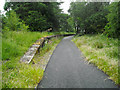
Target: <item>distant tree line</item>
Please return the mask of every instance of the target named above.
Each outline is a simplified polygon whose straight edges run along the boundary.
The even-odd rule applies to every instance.
[[[4,8],[7,12],[7,15],[9,15],[10,11],[13,10],[14,10],[19,18],[24,21],[26,25],[29,25],[29,29],[32,31],[43,31],[47,29],[47,28],[51,28],[51,27],[55,29],[58,29],[59,25],[59,16],[61,12],[61,8],[60,10],[59,7],[60,3],[54,2],[55,3],[45,2],[6,2]]]
[[[69,14],[70,12],[70,17],[72,18],[73,22],[73,26],[76,32],[76,33],[89,34],[103,33],[109,37],[118,37],[120,34],[119,22],[120,18],[119,14],[120,10],[120,2],[111,2],[113,3],[105,2],[72,2],[70,5]]]
[[[120,29],[119,25],[120,21],[120,2],[111,2],[113,3],[107,2],[71,2],[70,7],[71,8],[67,11],[71,14],[67,14],[63,13],[59,6],[62,3],[58,2],[6,2],[4,6],[4,10],[6,11],[6,15],[4,15],[2,16],[3,20],[2,21],[2,26],[3,30],[14,30],[12,31],[19,30],[17,31],[21,30],[26,31],[24,30],[35,31],[40,31],[40,32],[48,30],[52,28],[52,31],[62,31],[75,32],[78,34],[95,34],[102,33],[108,36],[109,37],[119,37],[120,33]]]

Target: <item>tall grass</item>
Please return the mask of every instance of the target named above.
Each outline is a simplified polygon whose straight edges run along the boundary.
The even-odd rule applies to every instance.
[[[52,35],[53,35],[53,33],[49,33],[45,32],[41,33],[37,32],[26,32],[18,31],[20,32],[12,31],[8,31],[10,32],[5,32],[2,36],[2,60],[11,60],[11,59],[16,57],[21,56],[26,52],[24,51],[27,51],[30,46],[38,39],[45,36]]]
[[[2,62],[1,64],[2,58],[2,36],[1,35],[2,35],[0,31],[0,89],[2,88]]]
[[[11,69],[5,70],[7,71],[3,70],[2,83],[2,88],[34,88],[38,82],[42,79],[43,73],[43,69],[37,66],[33,66],[32,64],[23,64],[17,63],[17,66]],[[14,63],[11,63],[11,65],[14,65]]]
[[[119,81],[118,78],[119,77],[118,70],[118,39],[109,38],[103,35],[83,35],[85,36],[77,37],[73,38],[73,42],[75,42],[76,46],[82,51],[86,58],[89,62],[94,64],[100,69],[110,76],[109,79],[112,79],[116,84],[120,84],[120,82],[117,81]]]
[[[3,70],[2,77],[2,88],[26,88],[35,87],[35,86],[39,81],[40,80],[42,79],[43,73],[43,69],[38,66],[34,66],[31,64],[28,65],[26,64],[19,63],[20,58],[21,58],[31,45],[38,39],[45,36],[52,35],[53,35],[53,33],[43,32],[44,33],[34,32],[26,32],[18,31],[20,32],[12,31],[7,31],[9,32],[4,32],[2,35],[2,62],[3,60],[2,65],[2,72]]]
[[[51,55],[53,52],[55,48],[61,40],[63,37],[59,37],[55,38],[52,38],[49,42],[45,42],[48,44],[44,44],[46,45],[41,49],[39,53],[35,55],[32,61],[34,62],[34,64],[38,65],[43,68],[45,68],[49,60]]]

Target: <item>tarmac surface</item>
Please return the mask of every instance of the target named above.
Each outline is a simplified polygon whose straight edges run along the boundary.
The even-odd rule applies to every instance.
[[[95,66],[91,64],[88,64],[88,63],[85,59],[81,52],[71,40],[72,38],[72,36],[68,36],[70,37],[64,37],[62,41],[59,43],[57,47],[54,51],[49,61],[45,71],[44,74],[43,78],[38,85],[37,89],[38,88],[115,88],[113,89],[117,88],[113,81],[109,80],[107,75],[100,70]]]

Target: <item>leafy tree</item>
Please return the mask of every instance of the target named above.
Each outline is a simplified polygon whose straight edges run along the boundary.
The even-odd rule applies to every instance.
[[[18,16],[19,14],[20,19],[24,20],[27,25],[29,25],[31,31],[42,31],[46,30],[46,29],[51,27],[55,29],[56,30],[58,29],[59,25],[59,16],[61,12],[61,10],[59,8],[60,3],[54,2],[31,2],[33,3],[27,2],[7,2],[4,7],[5,10],[7,11],[11,8],[13,11],[14,9],[17,14]]]
[[[8,30],[15,31],[22,31],[20,30],[25,31],[28,29],[28,25],[27,27],[23,21],[19,21],[21,20],[19,18],[13,10],[12,9],[9,13],[9,15],[7,12],[6,17],[3,17],[3,23],[4,21],[3,26],[3,31],[10,31]]]
[[[118,37],[120,35],[119,22],[118,20],[120,20],[119,13],[118,11],[120,11],[119,9],[120,7],[120,2],[114,2],[110,4],[108,10],[109,8],[109,14],[106,16],[108,21],[109,21],[105,27],[105,32],[104,33],[109,37]]]
[[[82,27],[84,20],[83,22],[84,17],[84,13],[83,15],[84,11],[86,2],[82,2],[80,3],[76,2],[72,2],[69,10],[70,14],[70,15],[72,18],[74,23],[74,27],[77,34],[81,29],[82,31],[83,26],[82,28],[81,25]],[[80,26],[81,28],[80,30]]]
[[[0,11],[0,32],[1,34],[2,24],[2,18],[1,9]]]
[[[67,20],[69,27],[69,31],[74,32],[75,32],[74,25],[73,18],[69,16]]]
[[[86,34],[95,33],[101,33],[105,30],[103,30],[105,25],[106,25],[107,21],[106,17],[104,16],[106,16],[108,12],[106,8],[105,10],[106,6],[110,3],[103,2],[105,3],[101,2],[72,2],[71,5],[69,12],[70,12],[71,17],[73,17],[74,25],[76,32],[77,33],[85,32]]]
[[[60,22],[60,30],[63,31],[68,31],[68,24],[67,20],[68,18],[68,14],[66,14],[62,13],[60,16],[60,20],[59,18]]]

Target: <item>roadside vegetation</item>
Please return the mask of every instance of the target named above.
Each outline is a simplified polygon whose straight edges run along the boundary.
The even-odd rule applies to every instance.
[[[1,16],[3,20],[2,21],[2,35],[1,33],[2,39],[2,88],[34,88],[37,84],[42,79],[43,73],[44,70],[38,65],[33,65],[32,63],[28,64],[21,63],[19,62],[21,57],[22,57],[32,44],[34,44],[36,40],[40,39],[40,38],[52,35],[61,34],[66,34],[70,32],[61,31],[55,32],[57,31],[51,32],[44,32],[51,26],[46,25],[48,27],[44,28],[45,24],[44,26],[41,26],[41,29],[37,27],[36,27],[36,31],[33,27],[35,27],[35,26],[31,26],[31,27],[25,23],[27,22],[18,17],[20,16],[13,10],[10,10],[9,12],[8,10],[5,16],[3,15]],[[41,57],[46,53],[52,49],[53,51],[54,43],[56,46],[60,40],[56,38],[57,39],[52,39],[53,41],[47,45],[42,49],[42,53],[40,53]],[[31,20],[31,21],[28,22],[35,22]],[[42,4],[41,2],[40,6]],[[23,4],[22,2],[21,4]],[[29,4],[31,4],[30,2]],[[34,25],[36,25],[35,23]]]
[[[35,84],[37,79],[38,81],[41,76],[42,76],[41,69],[34,67],[33,67],[30,65],[21,64],[19,63],[20,59],[32,44],[38,39],[44,36],[45,36],[49,35],[47,33],[31,32],[24,32],[20,31],[18,32],[14,31],[10,31],[6,33],[5,32],[3,37],[2,40],[2,62],[3,60],[2,69],[3,73],[2,74],[2,87],[4,88],[21,87],[26,87],[28,86],[24,83],[26,82],[30,82],[29,81],[28,75],[30,77],[37,77],[33,79],[36,80],[32,82],[34,83]],[[39,74],[36,73],[39,72]],[[24,80],[21,79],[25,78],[24,79]],[[28,84],[28,85],[32,86],[29,84]],[[26,80],[28,79],[28,81]],[[30,81],[31,82],[33,81]]]
[[[40,67],[39,63],[35,64],[30,63],[30,64],[19,63],[20,58],[21,58],[28,49],[36,40],[40,38],[40,36],[47,36],[47,34],[43,33],[45,34],[40,33],[32,32],[27,33],[29,32],[24,33],[22,32],[9,32],[8,35],[6,33],[8,39],[3,38],[3,55],[4,53],[2,69],[3,70],[2,79],[2,88],[34,88],[39,82],[42,79],[43,73],[44,70]],[[59,43],[60,39],[55,38],[50,40],[51,43],[46,43],[45,47],[41,49],[40,54],[41,57],[43,57],[45,53],[49,52],[51,49],[54,50],[55,46]],[[10,37],[15,34],[15,35],[17,35],[12,38]],[[13,39],[13,42],[10,41]],[[29,37],[30,36],[32,37]]]
[[[7,61],[5,60],[9,61],[10,60],[17,61],[13,59],[15,59],[15,58],[20,56],[24,55],[24,54],[28,49],[34,42],[42,37],[49,36],[47,35],[53,35],[53,33],[49,33],[49,34],[47,32],[43,33],[35,32],[24,32],[20,31],[18,32],[14,31],[10,31],[8,32],[7,32],[3,34],[2,43],[2,57],[3,61]]]
[[[118,70],[118,39],[109,38],[104,35],[85,35],[78,37],[79,36],[74,37],[73,40],[73,41],[76,45],[82,52],[84,56],[85,56],[89,63],[93,63],[94,64],[100,69],[108,75],[109,75],[109,79],[113,80],[116,84],[120,84],[118,82],[118,75],[119,77]]]
[[[73,42],[75,42],[76,46],[82,51],[86,58],[90,63],[94,63],[97,67],[103,71],[108,75],[110,76],[109,79],[112,79],[115,83],[120,85],[120,80],[118,80],[120,76],[118,70],[119,72],[118,61],[118,48],[119,44],[118,40],[120,37],[119,17],[119,13],[120,2],[111,2],[113,3],[105,2],[80,2],[82,3],[76,2],[72,2],[70,5],[70,10],[69,8],[70,15],[74,23],[75,30],[77,34],[77,35],[74,39],[73,37]]]
[[[32,63],[36,66],[37,66],[43,69],[44,72],[45,70],[45,69],[49,61],[51,56],[53,53],[53,52],[57,46],[59,42],[60,42],[63,37],[57,37],[53,38],[49,39],[51,40],[46,41],[44,47],[41,49],[39,50],[41,51],[36,54],[31,62]],[[43,74],[44,74],[44,73],[43,72]]]
[[[45,47],[41,50],[40,49],[40,53],[35,56],[33,60],[30,64],[23,64],[19,62],[20,59],[28,49],[36,40],[47,36],[59,34],[71,34],[75,33],[78,35],[73,40],[80,49],[84,54],[89,62],[94,63],[100,69],[110,76],[110,79],[114,80],[116,84],[120,84],[118,77],[120,77],[118,73],[118,39],[120,35],[119,21],[118,13],[119,15],[119,10],[120,2],[71,2],[70,7],[69,11],[68,9],[69,14],[66,14],[61,11],[63,10],[59,8],[60,2],[31,2],[33,3],[27,2],[6,2],[4,6],[4,10],[6,11],[5,16],[0,14],[0,18],[2,18],[2,32],[0,32],[0,34],[2,37],[2,72],[2,88],[26,88],[35,87],[38,82],[42,79],[43,73],[43,67],[38,65],[39,64],[43,62],[43,64],[45,60],[44,56],[45,57],[52,52],[61,39],[62,38],[55,38],[50,40],[52,41],[46,43]],[[50,32],[45,32],[48,31]],[[80,36],[83,35],[85,36]]]
[[[0,90],[2,87],[2,40],[1,31],[0,34]]]

